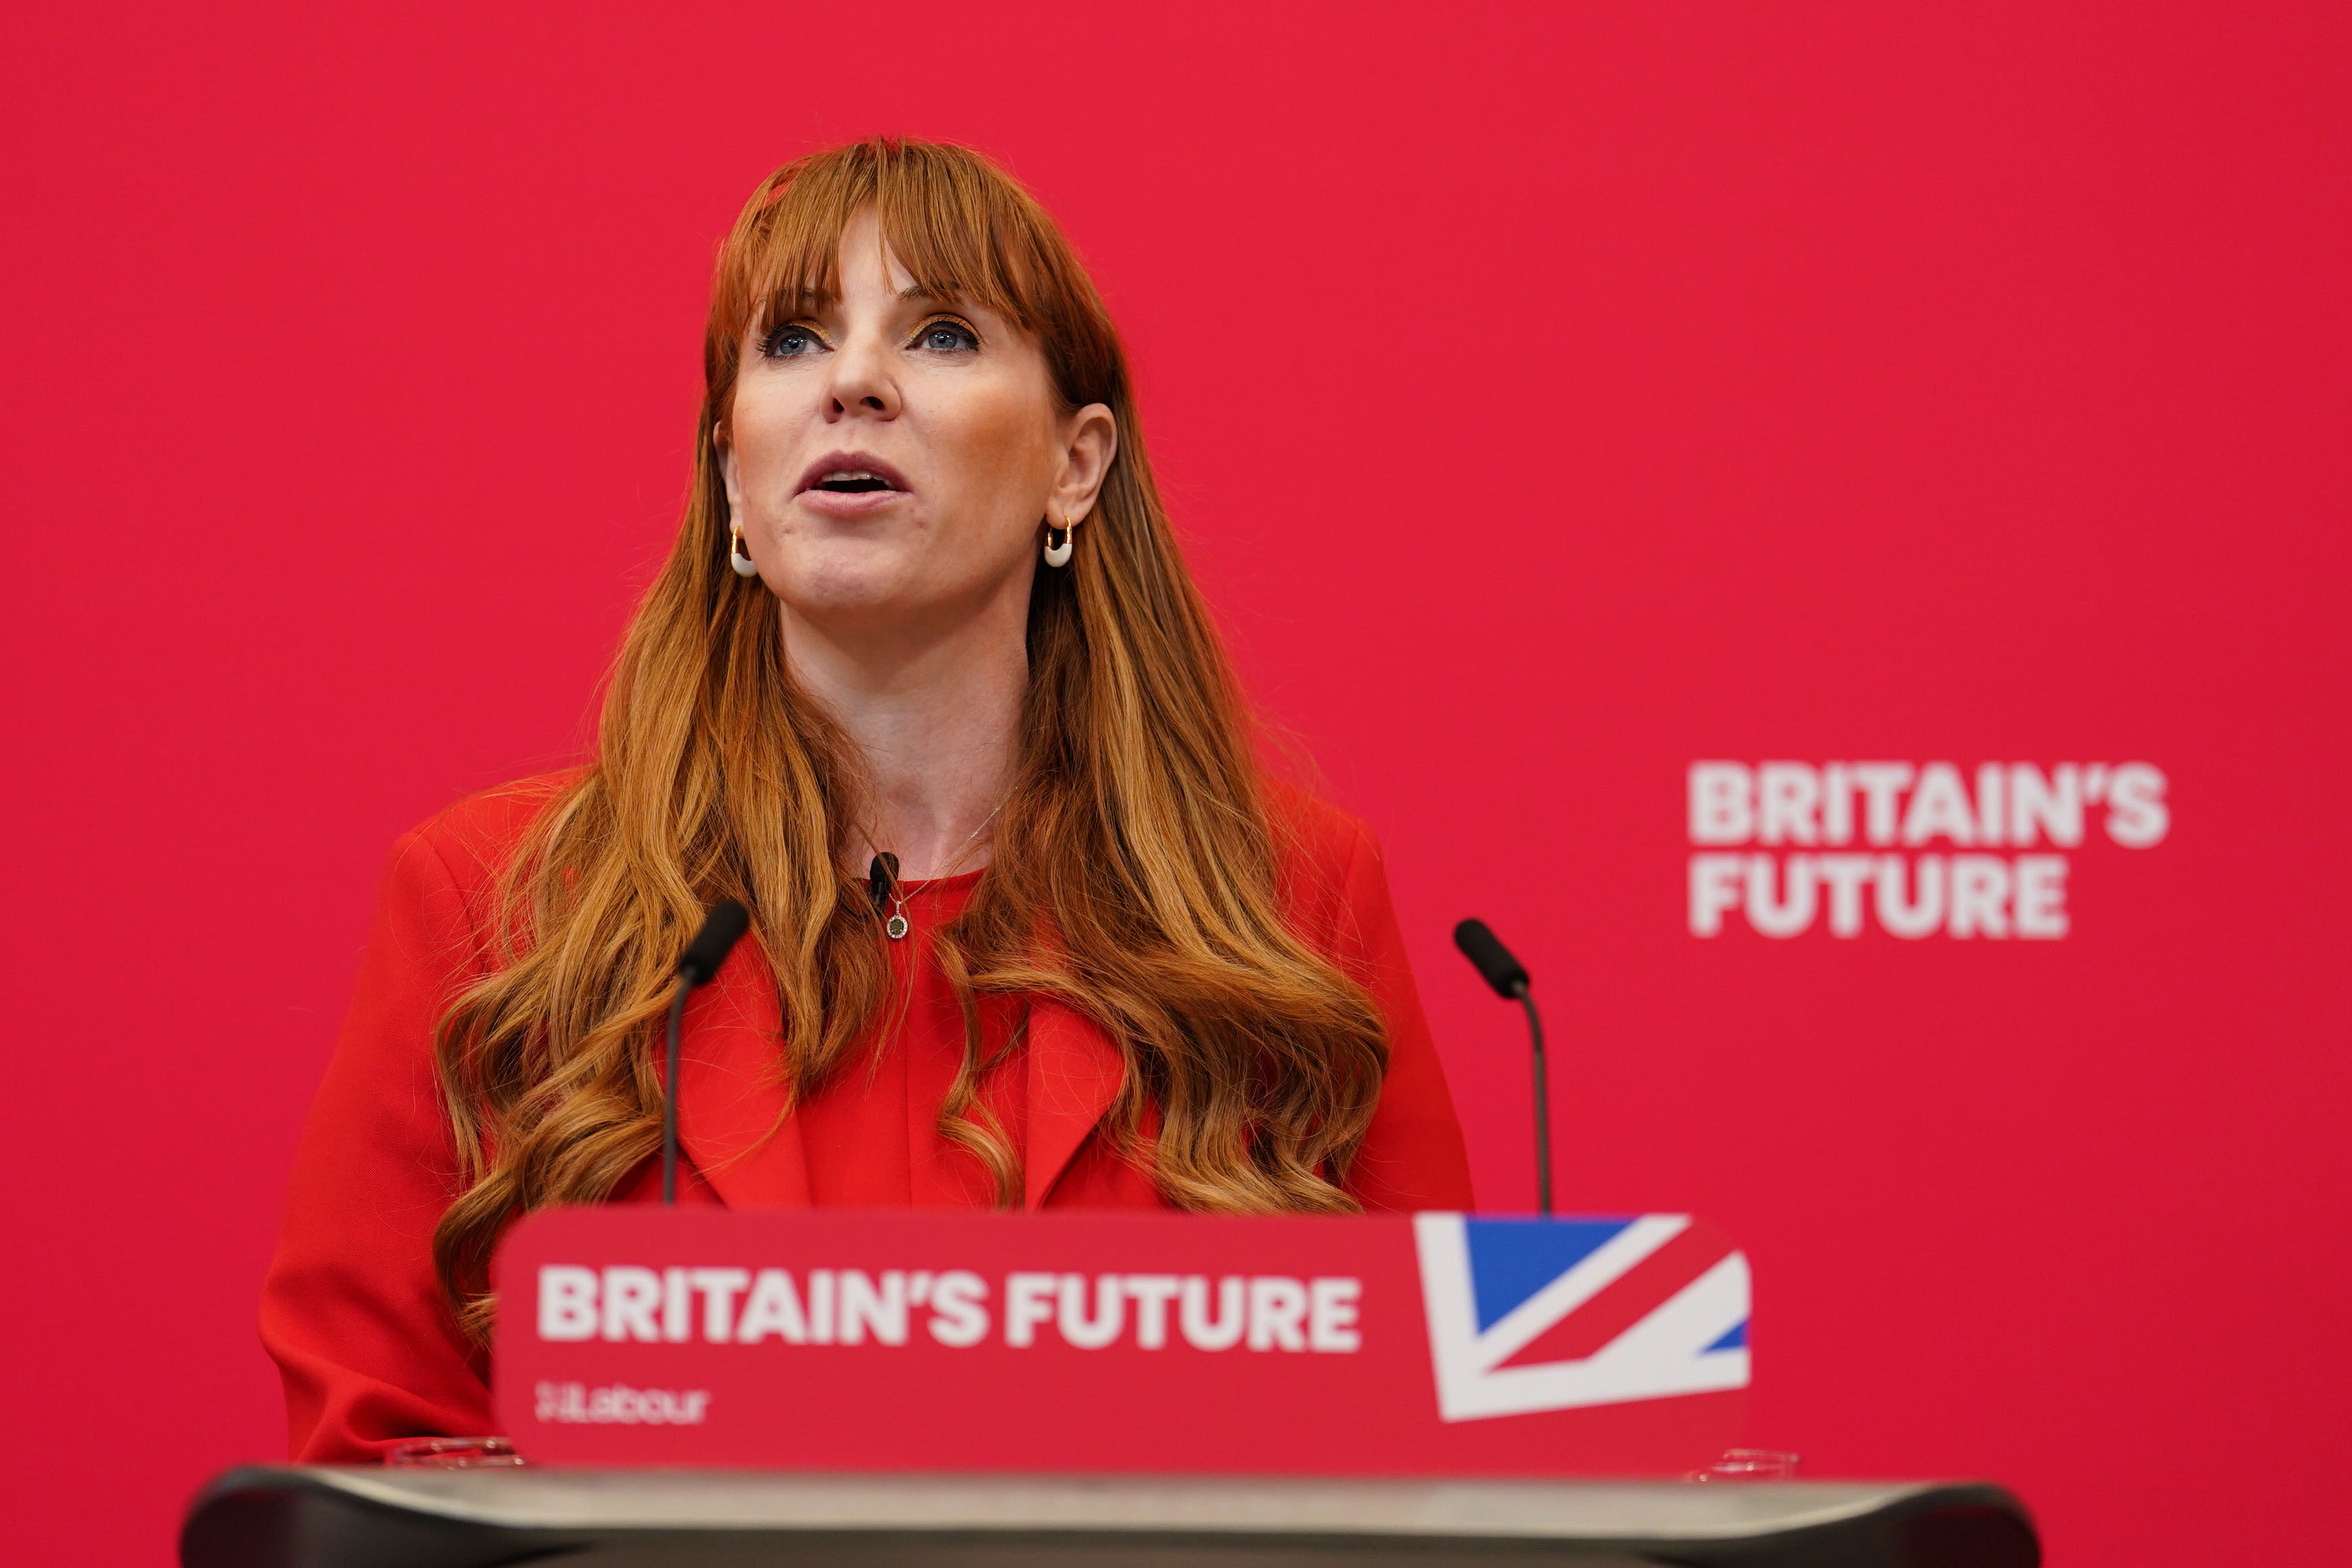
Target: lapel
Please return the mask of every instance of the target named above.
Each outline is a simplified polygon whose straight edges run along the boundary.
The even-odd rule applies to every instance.
[[[1030,998],[1024,1206],[1034,1211],[1043,1206],[1051,1190],[1110,1107],[1123,1083],[1125,1066],[1120,1053],[1098,1025],[1057,999],[1043,994]]]
[[[792,1116],[780,1072],[782,1027],[771,974],[755,942],[739,942],[711,985],[689,1001],[681,1038],[679,1121],[680,1147],[702,1178],[730,1207],[804,1207],[810,1203],[804,1152],[798,1121]]]
[[[768,970],[754,943],[743,942],[730,955],[714,983],[689,1002],[681,1042],[679,1124],[682,1151],[703,1179],[730,1207],[805,1207],[810,1203],[803,1141],[780,1078],[781,1018]],[[1030,998],[1024,1206],[1038,1209],[1112,1104],[1125,1079],[1121,1053],[1095,1022],[1050,995]]]

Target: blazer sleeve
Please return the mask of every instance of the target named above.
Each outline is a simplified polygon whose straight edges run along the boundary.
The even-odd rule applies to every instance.
[[[1379,849],[1369,830],[1354,823],[1338,886],[1338,911],[1331,944],[1336,960],[1370,992],[1389,1031],[1390,1061],[1373,1121],[1347,1175],[1347,1188],[1370,1210],[1442,1210],[1467,1212],[1475,1206],[1463,1134],[1412,976]]]
[[[482,947],[462,888],[424,828],[395,847],[349,1015],[300,1142],[285,1226],[262,1291],[260,1337],[283,1373],[292,1458],[302,1462],[372,1462],[399,1440],[424,1436],[481,1436],[493,1432],[486,1352],[462,1334],[440,1291],[429,1253],[433,1228],[460,1189],[453,1142],[437,1089],[430,1040],[440,1013],[458,985],[482,972]]]

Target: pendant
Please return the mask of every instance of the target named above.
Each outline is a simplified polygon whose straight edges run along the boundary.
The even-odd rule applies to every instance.
[[[903,940],[907,935],[909,929],[909,923],[903,913],[893,913],[886,922],[886,932],[892,941]]]

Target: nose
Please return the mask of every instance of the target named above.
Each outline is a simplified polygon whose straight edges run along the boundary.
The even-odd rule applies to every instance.
[[[833,356],[831,367],[833,373],[825,416],[830,423],[856,416],[895,418],[899,411],[899,393],[891,371],[887,347],[876,335],[857,333]]]

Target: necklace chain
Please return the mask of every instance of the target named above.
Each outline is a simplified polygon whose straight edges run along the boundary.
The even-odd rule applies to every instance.
[[[995,805],[930,880],[938,880],[955,874],[963,860],[1001,812],[1009,798],[1009,791]],[[885,924],[886,934],[893,941],[903,940],[911,927],[904,912],[908,900],[893,868],[890,874],[889,895],[894,910]]]

